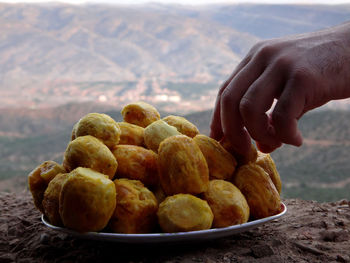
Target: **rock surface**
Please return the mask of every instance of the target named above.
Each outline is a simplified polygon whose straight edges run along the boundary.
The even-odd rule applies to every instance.
[[[112,259],[116,262],[204,262],[208,263],[221,262],[314,262],[350,262],[350,202],[345,200],[332,203],[320,203],[295,199],[284,201],[288,208],[287,214],[276,220],[251,230],[225,238],[208,242],[171,245],[134,245],[78,239],[63,233],[53,231],[45,226],[40,219],[40,214],[34,207],[29,192],[15,194],[0,193],[0,263],[7,262],[106,262]]]

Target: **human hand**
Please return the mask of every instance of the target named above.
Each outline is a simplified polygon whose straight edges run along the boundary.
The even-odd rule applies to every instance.
[[[350,97],[350,22],[336,27],[317,32],[260,42],[254,46],[220,88],[217,98],[211,123],[211,137],[219,141],[224,139],[230,141],[234,151],[243,156],[249,156],[251,137],[256,141],[259,149],[264,152],[270,152],[279,147],[284,143],[298,146],[302,145],[302,136],[297,126],[297,121],[306,112],[322,105],[331,100]],[[272,106],[275,98],[277,103],[270,113],[266,113]]]

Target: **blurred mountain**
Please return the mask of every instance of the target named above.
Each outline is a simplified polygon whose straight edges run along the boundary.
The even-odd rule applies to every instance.
[[[130,101],[145,100],[166,111],[187,112],[195,112],[212,108],[219,84],[225,79],[252,45],[261,39],[317,30],[343,22],[349,18],[350,5],[321,6],[309,5],[257,5],[249,4],[198,6],[167,5],[155,4],[123,6],[105,5],[28,4],[8,4],[0,3],[0,93],[0,108],[17,107],[50,107],[68,103],[94,102],[98,101],[118,107]]]

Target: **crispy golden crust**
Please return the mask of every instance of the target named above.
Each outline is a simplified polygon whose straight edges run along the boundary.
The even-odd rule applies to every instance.
[[[255,219],[263,218],[279,213],[281,208],[281,203],[279,194],[269,176],[259,165],[253,163],[249,163],[249,164],[241,166],[236,173],[233,178],[234,183],[241,191],[246,198],[250,209],[250,213]]]
[[[137,125],[142,127],[146,127],[153,122],[160,119],[160,115],[158,111],[151,105],[144,102],[135,102],[137,103],[132,103],[127,105],[122,109],[121,113],[125,122],[126,122]]]
[[[276,166],[273,160],[270,155],[271,154],[265,154],[259,151],[258,152],[258,157],[256,163],[257,164],[262,167],[265,171],[270,177],[276,188],[279,194],[281,193],[282,185],[281,179],[279,174],[276,168]]]
[[[49,222],[54,225],[59,226],[63,225],[61,218],[59,214],[59,199],[61,190],[64,183],[68,176],[68,174],[63,173],[65,174],[57,174],[54,179],[52,179],[48,185],[48,186],[45,191],[44,196],[42,203],[44,211],[44,215],[48,218]]]
[[[74,133],[76,133],[76,129],[78,125],[78,121],[77,123],[75,123],[72,129],[71,136],[71,141],[75,139],[76,138],[76,134]]]
[[[167,196],[164,191],[160,185],[158,185],[156,186],[151,189],[150,189],[155,196],[158,202],[158,204],[159,204],[164,201]]]
[[[166,139],[160,144],[158,156],[158,165],[160,181],[162,188],[167,195],[171,195],[179,193],[184,193],[197,194],[206,191],[209,183],[209,170],[205,159],[201,151],[192,138],[184,135],[176,135],[178,136],[173,136]]]
[[[124,122],[118,122],[121,132],[119,144],[126,145],[131,145],[144,146],[144,128],[130,123]]]
[[[178,194],[176,195],[167,197],[160,205],[157,213],[158,219],[159,224],[163,232],[173,233],[174,232],[184,232],[201,230],[210,229],[212,224],[213,218],[213,214],[207,202],[189,194]]]
[[[215,140],[204,135],[196,135],[193,139],[198,146],[203,154],[207,162],[209,170],[209,175],[210,179],[217,179],[230,180],[235,170],[237,163],[236,159],[227,151],[222,147],[220,143]]]
[[[44,211],[42,205],[42,201],[44,197],[44,193],[49,183],[57,174],[61,173],[65,173],[67,171],[63,168],[64,167],[53,161],[46,161],[35,168],[28,176],[28,183],[31,194],[32,194],[34,203],[37,209],[43,213]]]
[[[109,223],[109,225],[113,232],[120,233],[150,233],[156,225],[156,214],[158,207],[158,203],[153,193],[146,188],[139,180],[117,179],[114,182],[116,190],[116,199],[117,201],[115,210]]]
[[[160,143],[167,138],[176,135],[180,135],[181,133],[177,131],[177,129],[173,126],[169,125],[165,122],[163,120],[159,120],[154,122],[145,128],[144,135],[145,144],[147,148],[152,150],[157,153]]]
[[[235,157],[238,162],[239,165],[247,164],[251,162],[255,162],[257,158],[258,155],[256,147],[255,148],[254,144],[251,144],[251,148],[248,156],[242,156],[237,154],[234,150],[230,141],[228,141],[225,137],[221,142],[220,140],[221,145],[229,152]]]
[[[79,167],[71,172],[68,176],[62,187],[59,202],[59,212],[63,223],[65,227],[73,229],[80,232],[99,231],[103,229],[107,224],[112,215],[116,205],[116,192],[114,184],[106,175],[97,172],[91,169]]]
[[[113,153],[118,163],[118,169],[116,174],[117,178],[126,178],[130,179],[139,180],[143,183],[148,186],[154,186],[159,183],[159,179],[157,165],[157,154],[152,151],[139,146],[129,145],[119,145],[114,148]]]
[[[89,113],[79,120],[76,126],[75,131],[75,137],[90,135],[95,137],[101,140],[107,147],[111,148],[118,144],[119,142],[121,131],[117,123],[109,116],[105,114],[95,113]]]
[[[240,224],[247,222],[249,218],[249,207],[247,202],[245,198],[239,189],[231,183],[227,181],[221,180],[210,180],[208,190],[204,193],[203,197],[208,203],[214,215],[213,226],[215,228],[225,227],[233,225]]]
[[[198,134],[199,134],[199,131],[197,127],[186,119],[182,117],[178,116],[170,115],[162,119],[164,121],[170,125],[176,127],[176,128],[179,132],[192,138]]]
[[[79,137],[69,143],[65,152],[64,155],[63,165],[67,171],[71,171],[78,167],[85,167],[90,168],[98,172],[108,175],[111,180],[114,177],[118,164],[114,156],[107,146],[99,140],[92,136],[88,135]]]

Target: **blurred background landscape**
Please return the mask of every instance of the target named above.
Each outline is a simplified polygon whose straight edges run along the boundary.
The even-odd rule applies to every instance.
[[[63,153],[70,138],[72,127],[87,112],[104,112],[121,121],[120,109],[129,102],[143,100],[156,106],[163,116],[174,114],[184,116],[198,126],[202,133],[208,134],[210,117],[218,88],[253,45],[259,40],[314,31],[341,23],[350,19],[350,5],[308,5],[224,4],[193,6],[170,4],[106,5],[99,4],[73,5],[53,3],[41,4],[0,4],[0,191],[18,191],[26,187],[27,174],[40,163],[51,159],[61,163]],[[332,201],[350,197],[350,99],[330,103],[304,116],[299,124],[305,140],[304,145],[299,148],[284,146],[272,153],[283,182],[283,198],[297,197],[321,201]]]

